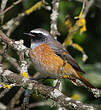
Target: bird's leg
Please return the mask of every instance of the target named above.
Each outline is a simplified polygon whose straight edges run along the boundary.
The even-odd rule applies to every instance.
[[[39,80],[40,78],[40,74],[41,73],[37,72],[35,74],[31,79],[35,80]]]
[[[60,79],[64,78],[63,77],[64,72],[64,68],[66,64],[67,63],[65,59],[66,59],[64,54],[63,57],[64,58],[62,67],[60,68],[61,76],[58,76],[57,80],[58,78],[58,80],[55,86],[54,87],[54,88],[59,89],[60,83]]]
[[[60,83],[62,78],[63,80],[63,76],[61,74],[57,76],[57,82],[56,82],[54,87],[52,88],[60,90]]]
[[[34,77],[29,79],[33,80],[37,80],[37,81],[39,80],[43,80],[44,81],[48,79],[52,79],[57,80],[57,81],[55,85],[54,87],[53,85],[53,89],[59,89],[60,83],[60,78],[58,77],[52,76],[49,76],[45,77]]]
[[[57,81],[54,87],[54,89],[59,89],[60,83],[60,79],[57,79]]]

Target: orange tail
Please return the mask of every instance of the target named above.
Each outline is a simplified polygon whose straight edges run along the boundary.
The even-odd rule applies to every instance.
[[[78,76],[79,76],[80,79],[87,87],[92,88],[97,88],[94,86],[89,82],[82,76],[81,76],[79,72],[76,71]]]

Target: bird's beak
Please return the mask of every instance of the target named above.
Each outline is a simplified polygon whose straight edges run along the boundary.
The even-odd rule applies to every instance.
[[[31,37],[32,37],[35,36],[30,33],[25,33],[23,34]]]
[[[25,33],[23,34],[29,36],[30,39],[32,39],[36,36],[30,33]]]

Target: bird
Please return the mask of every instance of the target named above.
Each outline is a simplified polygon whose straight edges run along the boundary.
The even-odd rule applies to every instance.
[[[36,70],[36,71],[40,73],[40,77],[48,77],[65,78],[69,79],[72,83],[78,86],[78,83],[75,81],[78,79],[87,87],[91,88],[95,88],[95,86],[94,86],[84,78],[81,74],[81,73],[85,73],[80,67],[73,57],[70,54],[60,42],[55,39],[54,38],[48,31],[42,28],[38,28],[33,30],[32,30],[28,33],[23,33],[28,36],[29,36],[31,40],[31,44],[29,54],[33,64]]]

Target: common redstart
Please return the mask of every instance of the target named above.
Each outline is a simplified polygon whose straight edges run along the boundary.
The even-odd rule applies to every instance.
[[[80,73],[85,73],[79,66],[69,53],[63,46],[61,43],[54,39],[52,35],[46,30],[41,28],[39,28],[37,29],[32,30],[28,33],[24,33],[29,36],[30,36],[31,40],[30,55],[32,61],[36,70],[40,73],[42,77],[58,77],[56,78],[63,77],[61,78],[68,76],[67,78],[71,80],[72,82],[76,84],[76,79],[78,79],[83,82],[86,86],[91,88],[95,88],[92,84],[87,81]]]

